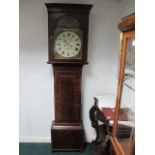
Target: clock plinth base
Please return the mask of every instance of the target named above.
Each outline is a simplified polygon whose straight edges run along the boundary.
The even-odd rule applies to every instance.
[[[55,123],[55,121],[53,121],[51,129],[51,135],[52,147],[52,151],[81,151],[83,150],[84,142],[84,131],[83,124],[81,123]]]

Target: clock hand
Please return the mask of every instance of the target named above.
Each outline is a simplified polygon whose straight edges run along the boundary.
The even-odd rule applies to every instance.
[[[69,46],[67,42],[65,40],[63,41],[66,46],[68,47]]]
[[[69,46],[72,47],[73,45],[73,39],[72,37],[69,41]]]

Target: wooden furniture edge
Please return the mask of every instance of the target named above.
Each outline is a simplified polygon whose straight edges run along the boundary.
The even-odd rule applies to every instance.
[[[115,153],[117,154],[115,155],[125,155],[120,145],[115,137],[111,137],[110,140],[111,143]]]
[[[123,32],[130,31],[130,30],[134,30],[135,28],[135,14],[134,13],[122,19],[122,21],[118,24],[118,28]]]

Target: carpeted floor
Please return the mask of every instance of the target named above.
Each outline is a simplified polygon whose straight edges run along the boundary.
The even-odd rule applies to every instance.
[[[83,152],[54,152],[54,154],[51,150],[51,144],[49,143],[20,143],[19,146],[19,155],[92,155],[91,150],[91,144],[86,144],[85,148]]]

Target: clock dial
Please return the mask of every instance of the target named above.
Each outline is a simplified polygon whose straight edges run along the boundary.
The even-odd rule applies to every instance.
[[[70,58],[74,57],[78,55],[81,49],[81,40],[80,38],[75,32],[71,31],[65,31],[61,33],[57,36],[55,43],[55,49],[57,53],[61,56],[66,58]]]

